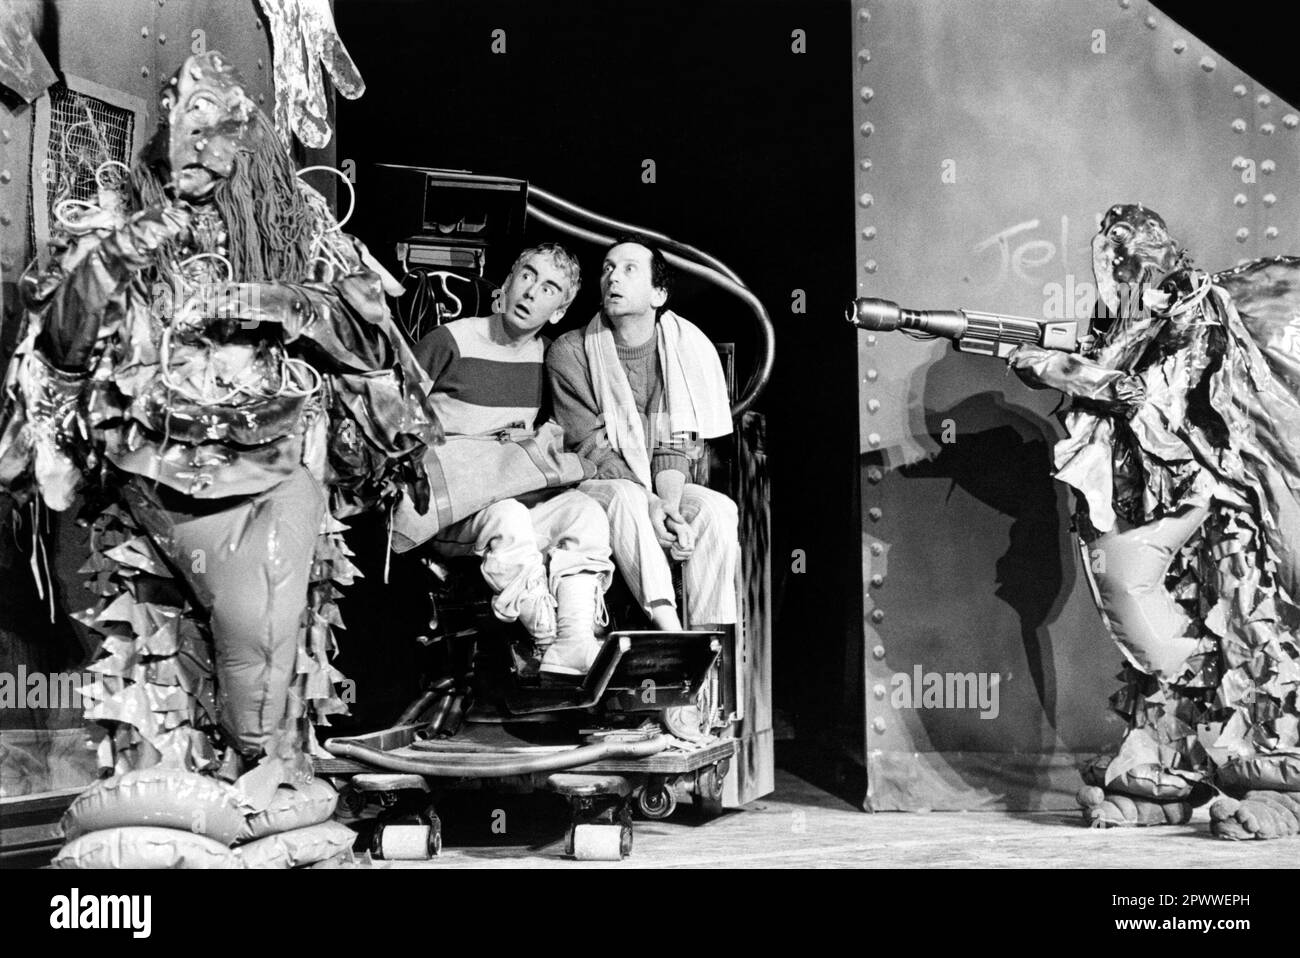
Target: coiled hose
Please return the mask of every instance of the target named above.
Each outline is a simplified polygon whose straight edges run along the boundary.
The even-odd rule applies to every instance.
[[[649,757],[666,749],[670,741],[669,736],[659,736],[648,741],[625,743],[610,742],[580,746],[561,752],[553,752],[528,758],[503,759],[489,754],[444,754],[426,759],[409,756],[398,756],[345,739],[332,739],[325,743],[326,750],[337,757],[348,758],[389,771],[435,777],[476,779],[509,777],[563,771],[605,760],[629,760]]]

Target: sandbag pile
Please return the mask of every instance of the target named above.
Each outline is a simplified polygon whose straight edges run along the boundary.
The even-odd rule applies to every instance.
[[[331,820],[339,796],[329,784],[313,777],[294,786],[281,785],[264,809],[250,810],[237,789],[219,780],[176,768],[154,767],[130,771],[95,783],[74,801],[61,821],[68,842],[53,859],[53,867],[80,869],[290,868],[351,863],[354,832],[342,824]]]

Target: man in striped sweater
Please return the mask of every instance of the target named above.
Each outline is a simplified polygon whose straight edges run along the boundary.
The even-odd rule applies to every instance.
[[[568,489],[497,501],[468,518],[441,530],[433,540],[434,551],[446,556],[479,555],[483,574],[495,593],[492,610],[501,621],[519,621],[530,632],[541,654],[540,671],[560,675],[585,675],[600,648],[593,631],[604,622],[604,593],[613,577],[608,525],[601,505],[580,491]],[[501,311],[488,316],[462,318],[435,328],[415,346],[416,357],[433,379],[431,402],[447,435],[522,437],[534,433],[544,393],[542,328],[559,321],[579,290],[580,272],[577,261],[560,245],[546,244],[522,252],[504,285]]]

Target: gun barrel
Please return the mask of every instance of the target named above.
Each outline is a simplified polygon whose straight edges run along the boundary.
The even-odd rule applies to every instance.
[[[1030,318],[972,310],[908,310],[891,301],[873,298],[858,298],[847,317],[857,327],[873,331],[901,330],[953,340],[957,349],[963,351],[1005,357],[1020,345],[1032,344],[1063,351],[1075,351],[1078,347],[1077,322],[1070,320],[1044,322]]]
[[[966,333],[967,319],[960,311],[924,311],[904,309],[892,301],[874,298],[860,298],[855,301],[849,320],[860,328],[875,331],[909,330],[950,339],[959,339]]]

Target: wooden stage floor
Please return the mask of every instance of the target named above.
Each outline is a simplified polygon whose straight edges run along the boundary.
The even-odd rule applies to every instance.
[[[527,834],[511,836],[511,820],[521,815],[522,797],[505,810],[505,835],[457,836],[467,818],[485,821],[498,811],[484,795],[460,808],[444,807],[448,839],[442,855],[430,862],[374,862],[375,867],[408,868],[966,868],[1148,868],[1191,869],[1295,867],[1300,857],[1300,838],[1273,842],[1228,842],[1209,835],[1207,809],[1203,807],[1187,827],[1097,830],[1085,828],[1077,813],[867,813],[779,768],[774,794],[708,822],[692,819],[688,809],[667,822],[637,820],[633,855],[621,863],[575,862],[564,858],[562,836],[566,812],[563,806],[533,807],[525,813],[532,822]],[[463,819],[459,827],[451,821],[455,814]]]

